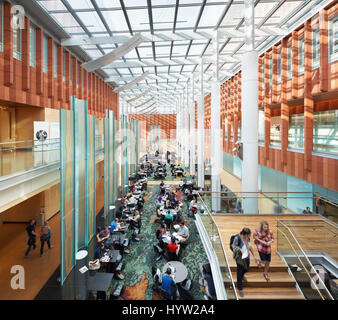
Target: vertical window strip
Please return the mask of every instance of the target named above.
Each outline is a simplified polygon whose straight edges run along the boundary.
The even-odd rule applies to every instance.
[[[292,75],[292,46],[288,46],[287,49],[287,79],[291,79]]]
[[[3,2],[0,2],[0,51],[3,51],[3,25],[4,21],[3,10]]]
[[[338,16],[336,16],[336,17],[330,20],[329,23],[329,62],[333,62],[337,60],[338,60]]]
[[[48,73],[48,40],[46,35],[44,33],[43,38],[43,71],[44,73]]]
[[[54,74],[54,78],[57,78],[57,74],[58,70],[57,71],[58,66],[58,62],[57,58],[58,60],[57,53],[57,45],[58,44],[54,43],[54,55],[53,59],[55,60],[53,60],[54,66],[53,70]]]
[[[72,57],[70,54],[70,84],[72,87],[73,74],[72,69],[73,71],[73,64]]]
[[[303,74],[304,72],[304,37],[303,37],[298,41],[299,49],[298,47],[299,70],[299,74]]]
[[[312,33],[312,68],[315,69],[319,67],[320,63],[320,31],[319,26],[316,26]]]
[[[30,44],[29,42],[30,50],[30,66],[35,68],[36,66],[36,28],[31,23],[30,26]]]
[[[67,81],[66,80],[66,53],[64,49],[62,49],[63,63],[63,82]]]
[[[18,60],[21,60],[21,36],[22,34],[21,29],[17,28],[19,29],[13,29],[13,57]]]
[[[263,56],[262,65],[262,87],[264,90],[265,86],[265,62],[264,64],[265,59]]]
[[[281,81],[281,48],[277,55],[277,82],[280,83]]]

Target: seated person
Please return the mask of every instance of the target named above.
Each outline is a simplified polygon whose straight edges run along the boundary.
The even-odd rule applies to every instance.
[[[103,242],[101,242],[98,248],[97,247],[94,253],[94,260],[100,260],[104,255],[105,250],[105,246]]]
[[[135,214],[134,216],[130,218],[131,225],[135,226],[139,226],[139,221],[140,223],[141,217],[140,212],[137,210],[136,209]]]
[[[242,211],[241,203],[242,202],[238,201],[234,210],[236,212],[241,213]]]
[[[180,226],[177,232],[177,234],[176,239],[177,237],[180,243],[184,243],[188,239],[190,234],[189,235],[189,230],[187,226],[182,222],[180,222],[179,225]]]
[[[161,288],[168,293],[171,300],[175,300],[176,298],[176,282],[173,276],[170,268],[169,267],[166,271],[166,273],[162,275],[162,281]]]
[[[156,234],[156,238],[160,241],[162,241],[162,238],[165,237],[166,237],[167,233],[167,229],[166,224],[162,223],[160,227],[157,229]]]
[[[162,218],[162,213],[160,209],[160,205],[157,205],[156,210],[156,216],[160,218]]]
[[[170,229],[173,223],[173,215],[172,215],[168,213],[166,214],[165,215],[164,219],[167,226],[167,228],[169,228]]]
[[[180,249],[180,245],[176,243],[179,242],[174,238],[176,237],[171,237],[171,240],[167,247],[167,255],[168,261],[177,260],[178,260],[178,254]]]
[[[198,208],[197,199],[195,196],[191,201],[189,205],[189,216],[192,216],[197,213]]]
[[[110,226],[110,230],[111,234],[112,232],[120,230],[121,228],[119,221],[118,217],[117,219],[116,217],[112,222]]]
[[[104,226],[106,227],[97,234],[97,239],[98,243],[99,243],[103,242],[102,243],[106,244],[108,239],[109,239],[110,235],[109,228],[108,226]]]
[[[126,199],[127,205],[130,204],[136,204],[137,200],[135,199],[131,193],[128,193]]]

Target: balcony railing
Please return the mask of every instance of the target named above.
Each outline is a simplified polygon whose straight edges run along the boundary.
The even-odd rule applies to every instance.
[[[55,139],[49,139],[44,141],[34,140],[17,141],[13,142],[0,143],[0,176],[5,176],[42,166],[56,163],[60,161],[60,138]],[[97,135],[95,143],[96,155],[101,155],[104,151],[104,146],[103,135]]]

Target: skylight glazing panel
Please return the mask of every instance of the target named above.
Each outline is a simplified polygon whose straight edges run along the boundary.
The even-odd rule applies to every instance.
[[[243,17],[244,8],[244,4],[232,4],[229,9],[221,24],[221,26],[237,26],[240,21]]]
[[[64,6],[60,0],[52,0],[48,1],[39,1],[38,3],[44,8],[48,11],[57,10],[67,10],[65,6]]]
[[[93,9],[93,7],[90,1],[88,0],[67,0],[68,2],[74,10],[81,9]]]
[[[303,1],[288,2],[290,1],[286,2],[272,15],[270,19],[268,19],[267,23],[274,23],[278,24],[284,19],[299,6],[302,2]]]
[[[148,14],[148,10],[144,9],[138,9],[136,10],[127,10],[127,12],[131,26],[133,30],[149,30],[150,32],[150,27]]]
[[[203,44],[197,45],[193,43],[193,44],[190,49],[189,51],[189,55],[201,55],[205,47],[205,44]]]
[[[73,33],[80,32],[84,32],[84,31],[70,13],[64,13],[60,14],[51,14],[52,17],[63,27],[66,32]]]
[[[150,47],[145,48],[143,47],[138,47],[138,49],[141,59],[146,58],[152,57],[153,56],[152,52],[152,48]]]
[[[124,3],[126,7],[145,6],[147,6],[147,1],[145,0],[124,0]]]
[[[152,9],[153,21],[154,29],[157,30],[155,29],[173,28],[174,20],[175,8],[168,8],[164,9],[160,8],[162,9]]]
[[[172,52],[172,56],[181,56],[183,55],[184,57],[188,48],[188,45],[184,45],[176,46],[174,41],[174,44]]]
[[[178,27],[181,28],[194,28],[195,25],[197,20],[200,9],[200,7],[182,7],[180,6],[178,10],[177,20],[181,21]]]
[[[114,33],[114,31],[127,31],[128,29],[122,10],[120,11],[102,11],[102,13],[111,31]]]
[[[118,0],[96,0],[96,2],[100,9],[101,8],[120,8],[120,1]]]
[[[90,32],[97,32],[106,31],[106,30],[101,20],[96,12],[81,12],[77,13],[79,17],[82,21],[85,26],[87,27]]]
[[[219,6],[218,5],[216,6],[206,6],[203,11],[198,27],[214,27],[216,24],[222,13],[223,9]]]

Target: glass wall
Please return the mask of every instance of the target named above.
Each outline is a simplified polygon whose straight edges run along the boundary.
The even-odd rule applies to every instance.
[[[0,51],[3,51],[3,19],[4,21],[3,16],[3,2],[0,2]]]
[[[313,150],[316,151],[323,152],[338,153],[338,110],[330,110],[332,111],[316,112],[314,113],[313,144]]]
[[[237,140],[241,140],[241,120],[238,120],[238,128],[237,132],[238,136]]]
[[[298,64],[299,70],[299,74],[303,74],[304,72],[304,48],[305,50],[304,43],[304,37],[303,37],[299,39],[298,44],[299,45],[298,52],[298,56],[299,66]]]
[[[304,114],[294,114],[289,116],[289,123],[288,142],[288,146],[292,148],[300,149],[304,149]]]
[[[36,29],[34,25],[30,24],[30,66],[35,67],[36,65]]]
[[[291,79],[292,75],[292,46],[288,46],[287,49],[287,79]]]
[[[258,115],[259,122],[258,127],[258,142],[262,144],[264,144],[265,125],[265,117],[264,110],[259,110]]]
[[[315,69],[319,67],[320,63],[320,30],[318,24],[314,30],[313,28],[312,39],[312,68]]]
[[[281,117],[279,116],[274,116],[276,117],[271,117],[271,121],[270,138],[270,144],[273,145],[280,146],[281,144]]]
[[[227,140],[228,138],[228,121],[226,117],[224,120],[224,140]]]
[[[337,60],[338,58],[338,16],[335,17],[335,18],[329,21],[329,62],[333,62]]]
[[[43,72],[46,73],[48,72],[48,42],[47,37],[44,33],[43,38]]]
[[[16,59],[21,60],[21,50],[22,52],[21,40],[22,34],[21,29],[17,28],[19,29],[13,29],[13,57]]]

